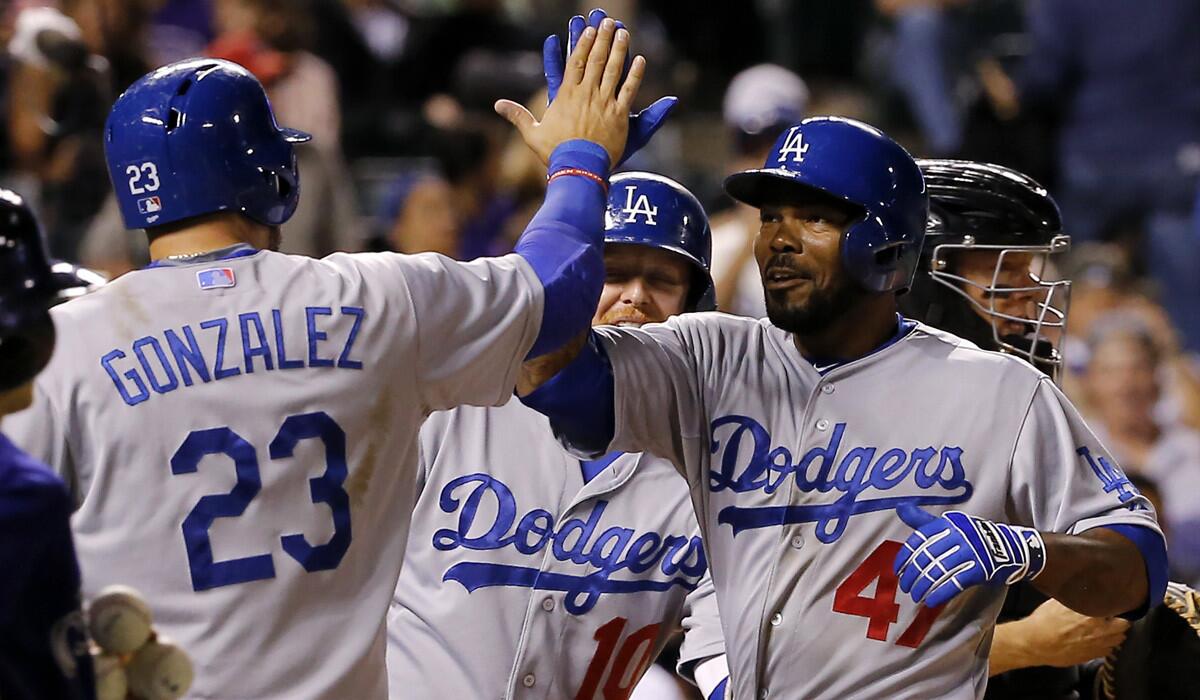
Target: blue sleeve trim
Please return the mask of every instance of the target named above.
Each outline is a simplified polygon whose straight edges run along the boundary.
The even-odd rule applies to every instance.
[[[727,688],[729,681],[729,676],[727,676],[715,687],[706,700],[723,700],[726,696]]]
[[[1100,527],[1111,530],[1129,539],[1136,545],[1142,556],[1146,570],[1148,585],[1147,599],[1139,608],[1120,615],[1123,619],[1134,620],[1141,618],[1153,607],[1161,604],[1164,598],[1168,579],[1168,562],[1165,541],[1159,533],[1148,527],[1137,525],[1115,524]]]
[[[610,173],[609,155],[603,147],[593,142],[582,139],[574,139],[559,144],[550,155],[548,173],[552,174],[558,170],[565,168],[577,168],[587,170],[606,180]]]
[[[539,333],[526,359],[539,356],[557,349],[589,326],[603,286],[604,274],[602,247],[606,195],[600,184],[585,177],[560,177],[549,183],[544,203],[513,249],[528,262],[541,282],[544,290],[543,315]],[[552,154],[550,160],[552,170],[568,167],[582,168],[608,178],[607,153],[595,143],[575,139],[559,145]]]
[[[597,455],[606,453],[615,435],[615,385],[613,371],[609,360],[593,332],[577,357],[546,383],[530,394],[520,398],[524,404],[549,417],[555,433],[564,438],[576,450]]]

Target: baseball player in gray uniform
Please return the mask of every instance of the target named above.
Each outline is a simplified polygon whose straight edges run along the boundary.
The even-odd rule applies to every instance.
[[[308,135],[277,126],[261,84],[237,64],[199,58],[162,67],[137,81],[113,106],[104,132],[109,169],[127,227],[147,229],[153,264],[53,310],[60,343],[36,385],[34,406],[4,429],[66,478],[78,503],[73,522],[86,596],[115,581],[136,585],[153,603],[156,626],[191,652],[197,671],[190,698],[386,698],[385,618],[399,572],[418,480],[417,432],[428,413],[462,404],[499,405],[510,399],[521,361],[550,351],[586,329],[603,284],[602,237],[608,170],[629,147],[626,133],[653,131],[628,114],[645,68],[640,57],[621,81],[629,35],[611,22],[586,32],[569,61],[560,95],[540,123],[510,101],[497,106],[550,167],[546,201],[510,256],[459,263],[437,255],[337,254],[321,260],[273,253],[282,225],[295,209],[300,188],[292,144]]]
[[[421,486],[388,625],[388,665],[391,698],[570,698],[612,700],[628,698],[643,672],[681,628],[686,629],[679,665],[687,674],[696,663],[723,654],[716,604],[687,484],[668,461],[646,454],[611,453],[595,460],[575,460],[558,445],[546,418],[515,400],[502,407],[462,407],[432,414],[420,431]],[[707,217],[695,197],[675,181],[654,174],[636,172],[613,175],[606,215],[605,286],[592,323],[637,327],[685,312],[712,309],[713,287],[709,272],[711,240]]]
[[[670,459],[689,481],[720,606],[735,698],[980,698],[986,685],[988,647],[1007,584],[1023,580],[1081,613],[1138,615],[1163,596],[1166,572],[1165,547],[1152,511],[1052,382],[1027,363],[897,315],[896,294],[912,283],[929,205],[921,174],[910,155],[875,128],[846,118],[811,118],[784,130],[763,168],[730,176],[727,192],[761,210],[762,227],[755,245],[770,315],[761,321],[695,313],[641,329],[599,328],[559,373],[531,392],[555,367],[549,362],[521,383],[525,401],[551,416],[554,428],[582,454],[641,449]]]

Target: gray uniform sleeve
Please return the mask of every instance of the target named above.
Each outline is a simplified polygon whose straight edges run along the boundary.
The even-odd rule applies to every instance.
[[[682,623],[684,635],[677,667],[677,672],[695,685],[694,671],[697,663],[725,653],[725,647],[718,609],[717,600],[710,575],[707,572],[699,582],[697,588],[688,595],[685,601],[685,613]]]
[[[505,404],[511,397],[523,359],[532,346],[540,328],[543,300],[542,286],[531,267],[517,254],[462,263],[440,255],[430,253],[417,255],[383,254],[352,256],[368,284],[401,285],[406,296],[391,313],[409,315],[415,336],[409,346],[416,356],[402,361],[410,363],[418,395],[429,410],[439,410],[461,405],[492,406]]]
[[[1014,523],[1034,527],[1041,531],[1074,534],[1102,525],[1124,524],[1145,526],[1160,532],[1150,502],[1133,487],[1117,463],[1086,425],[1075,408],[1050,380],[1042,379],[1035,390],[1015,445],[1010,476],[1009,498]]]
[[[30,407],[20,412],[6,416],[0,423],[0,427],[13,443],[40,461],[46,464],[66,482],[76,508],[82,501],[81,483],[72,459],[66,431],[63,427],[63,414],[55,409],[51,399],[53,389],[46,385],[52,375],[44,371],[34,383],[34,400]]]
[[[632,452],[649,452],[670,461],[682,472],[688,456],[705,438],[703,397],[692,346],[691,328],[678,317],[664,323],[648,325],[640,329],[621,329],[604,327],[597,330],[613,368],[615,393],[614,397],[615,431],[611,449]]]

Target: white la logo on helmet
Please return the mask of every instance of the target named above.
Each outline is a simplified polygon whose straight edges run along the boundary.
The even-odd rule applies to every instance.
[[[652,206],[647,195],[643,194],[638,194],[635,201],[636,185],[631,185],[626,187],[626,202],[623,210],[625,214],[625,221],[628,223],[635,223],[639,214],[646,216],[646,224],[651,225],[656,225],[655,217],[658,215],[658,206]]]
[[[794,162],[802,162],[809,146],[803,142],[803,132],[801,132],[799,126],[792,126],[785,139],[783,147],[780,149],[777,161],[782,163],[790,154]]]

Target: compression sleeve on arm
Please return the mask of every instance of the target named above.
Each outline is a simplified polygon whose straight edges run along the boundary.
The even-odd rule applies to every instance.
[[[587,341],[576,358],[542,386],[520,399],[526,405],[549,417],[555,434],[565,439],[568,444],[578,452],[597,456],[606,453],[615,435],[615,386],[613,370],[607,355],[593,333],[589,333]]]
[[[543,315],[538,335],[526,359],[534,358],[559,348],[587,327],[594,313],[604,281],[602,246],[606,192],[600,181],[606,181],[609,174],[609,157],[602,147],[592,142],[578,139],[561,143],[550,156],[549,171],[551,175],[564,169],[582,170],[597,177],[565,176],[551,179],[543,204],[516,244],[514,251],[528,262],[541,282],[544,290]]]
[[[1168,579],[1168,563],[1165,542],[1161,534],[1150,528],[1136,525],[1117,524],[1099,526],[1117,533],[1132,541],[1141,553],[1145,567],[1148,587],[1147,598],[1139,608],[1120,615],[1124,619],[1134,620],[1142,618],[1151,608],[1163,603]]]

